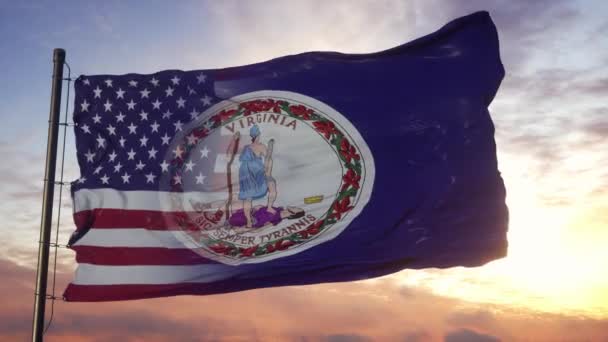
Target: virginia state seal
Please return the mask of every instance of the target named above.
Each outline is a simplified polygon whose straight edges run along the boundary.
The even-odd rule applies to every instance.
[[[262,262],[298,253],[332,239],[341,234],[362,211],[370,198],[374,181],[374,164],[373,157],[366,143],[355,127],[340,112],[317,100],[297,93],[281,91],[257,91],[229,99],[215,105],[190,123],[174,138],[169,149],[171,162],[162,180],[171,189],[172,199],[168,211],[175,213],[172,220],[174,234],[186,247],[207,258],[230,265]]]

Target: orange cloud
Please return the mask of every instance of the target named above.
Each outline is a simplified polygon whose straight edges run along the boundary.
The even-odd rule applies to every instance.
[[[48,341],[319,341],[437,341],[446,340],[453,341],[472,336],[480,341],[517,340],[551,341],[556,339],[599,340],[608,338],[608,320],[598,320],[513,310],[505,307],[474,304],[438,296],[421,289],[400,287],[390,277],[372,281],[265,289],[210,296],[185,296],[146,300],[103,303],[56,303],[54,320],[47,336]],[[34,271],[0,259],[0,270],[3,280],[0,284],[0,340],[27,340],[30,334]],[[58,290],[61,291],[69,279],[68,273],[58,273]]]

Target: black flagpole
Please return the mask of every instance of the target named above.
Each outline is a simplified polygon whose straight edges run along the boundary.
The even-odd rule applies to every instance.
[[[37,275],[36,281],[35,300],[32,334],[32,341],[38,342],[43,340],[45,317],[45,312],[49,253],[54,194],[55,176],[59,121],[63,75],[63,67],[65,60],[65,50],[61,49],[54,49],[53,56],[53,69],[51,99],[49,118],[45,173],[42,208]]]

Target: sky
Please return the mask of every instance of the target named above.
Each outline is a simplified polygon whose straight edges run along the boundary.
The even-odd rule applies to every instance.
[[[0,83],[0,169],[1,233],[0,266],[0,340],[26,340],[30,334],[41,205],[53,48],[64,47],[73,78],[81,74],[150,73],[166,69],[204,69],[242,65],[305,51],[376,52],[433,32],[452,19],[480,10],[488,10],[498,29],[505,78],[490,108],[495,127],[499,167],[505,182],[510,215],[508,256],[477,268],[407,270],[378,279],[346,283],[256,290],[222,295],[156,299],[118,303],[56,303],[53,323],[46,337],[51,341],[162,340],[298,341],[608,341],[608,207],[608,6],[608,2],[587,0],[490,1],[478,0],[370,1],[130,1],[48,1],[0,1],[0,65],[5,81]],[[58,250],[56,293],[61,293],[71,278],[75,267],[73,251]],[[58,242],[65,243],[73,229],[69,191],[62,192]],[[79,178],[72,136],[68,131],[64,178],[69,181]]]

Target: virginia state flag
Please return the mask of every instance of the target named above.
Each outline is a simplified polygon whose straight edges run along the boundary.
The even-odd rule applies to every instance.
[[[452,21],[437,32],[389,50],[367,54],[310,52],[239,67],[190,71],[168,70],[146,75],[83,75],[77,79],[74,117],[77,153],[81,176],[72,186],[76,230],[68,243],[76,253],[77,271],[64,296],[67,301],[107,301],[191,294],[212,294],[267,287],[358,280],[385,275],[406,268],[478,266],[506,255],[508,218],[504,185],[498,170],[493,126],[488,109],[505,73],[500,60],[497,33],[488,13],[480,12]]]

